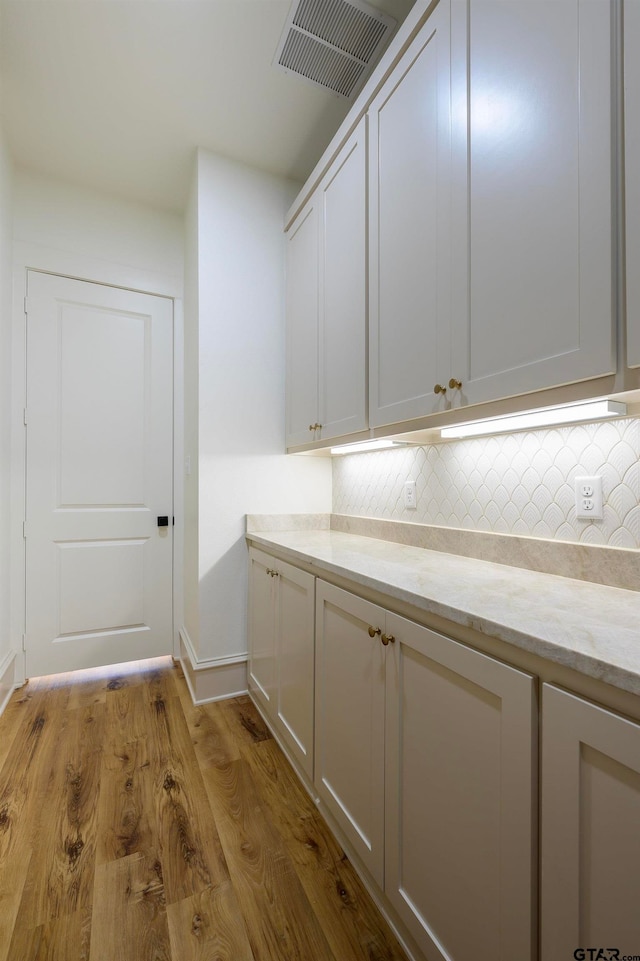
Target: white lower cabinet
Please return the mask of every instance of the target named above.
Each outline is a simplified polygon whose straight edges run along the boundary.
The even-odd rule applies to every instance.
[[[313,775],[314,673],[314,576],[252,548],[250,552],[249,585],[249,659],[248,682],[249,688],[292,756],[310,780]]]
[[[453,961],[530,961],[535,955],[536,893],[537,757],[536,682],[533,677],[418,624],[388,612],[384,629],[392,639],[386,650],[386,738],[385,893],[429,959],[441,958]]]
[[[535,678],[325,582],[318,581],[316,619],[316,788],[320,798],[428,958],[455,961],[492,961],[497,958],[531,961],[535,950],[535,869],[536,776]]]
[[[401,922],[426,961],[563,961],[578,957],[607,959],[640,956],[640,724],[550,684],[542,684],[542,753],[540,829],[538,825],[538,707],[536,677],[251,548],[249,689],[308,783],[313,782],[319,805],[378,887],[387,910]],[[538,858],[541,850],[540,907],[538,903]]]
[[[367,601],[318,579],[316,587],[316,743],[315,786],[319,797],[335,819],[363,863],[382,889],[384,878],[384,762],[385,692],[384,687],[385,653],[379,634],[370,636],[384,621],[384,610]]]
[[[543,687],[541,836],[542,840],[541,961],[580,957],[634,957],[640,954],[640,724],[546,683]]]

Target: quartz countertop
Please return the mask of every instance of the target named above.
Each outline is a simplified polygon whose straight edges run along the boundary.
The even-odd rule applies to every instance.
[[[323,529],[249,532],[246,539],[258,548],[275,549],[292,562],[306,562],[320,578],[327,572],[349,579],[357,589],[358,584],[472,629],[635,694],[640,694],[640,593],[425,549],[383,540]]]

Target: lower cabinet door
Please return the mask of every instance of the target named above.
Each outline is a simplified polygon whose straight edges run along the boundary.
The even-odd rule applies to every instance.
[[[541,959],[545,961],[568,958],[619,958],[640,956],[640,725],[546,683],[543,687],[542,732],[542,798]]]
[[[315,786],[322,804],[333,817],[364,865],[379,885],[383,886],[384,844],[384,648],[381,642],[385,613],[382,609],[356,596],[318,580],[316,587],[316,705]]]
[[[314,669],[314,576],[283,562],[274,562],[277,569],[277,588],[276,632],[277,642],[277,722],[282,737],[293,757],[309,778],[313,779]]]
[[[275,697],[276,687],[275,599],[277,587],[276,579],[273,575],[274,558],[252,547],[249,553],[249,575],[248,636],[249,648],[248,681],[249,689],[269,718],[275,721],[276,711]]]
[[[392,614],[387,614],[387,631],[394,639],[387,649],[386,674],[386,820],[385,893],[429,959],[442,958],[451,961],[531,961],[536,951],[536,866],[537,784],[536,687],[534,678],[440,634]],[[547,955],[544,961],[561,961],[560,955]]]

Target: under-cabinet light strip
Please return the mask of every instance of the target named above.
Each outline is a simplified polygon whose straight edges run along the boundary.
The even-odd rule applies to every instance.
[[[331,448],[331,455],[338,455],[369,451],[384,449],[394,447],[408,446],[404,443],[386,439],[373,439],[370,440],[343,445]]]
[[[585,421],[596,420],[622,416],[627,413],[626,404],[603,399],[597,401],[567,405],[559,407],[535,410],[513,415],[488,419],[442,428],[440,432],[442,438],[456,438],[506,432]]]

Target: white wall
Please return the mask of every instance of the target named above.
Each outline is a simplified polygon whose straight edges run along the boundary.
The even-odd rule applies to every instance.
[[[26,171],[16,171],[14,236],[19,254],[27,247],[31,266],[41,266],[45,260],[51,264],[52,251],[57,251],[60,270],[67,264],[73,266],[78,277],[111,282],[161,293],[182,289],[183,259],[183,223],[179,216],[143,205],[117,199],[99,192],[58,181]],[[97,268],[100,272],[100,277],[94,277]]]
[[[190,463],[190,474],[184,474],[184,508],[183,512],[184,538],[183,593],[184,601],[184,627],[193,647],[197,650],[199,643],[199,566],[198,495],[199,363],[198,359],[199,339],[198,202],[198,179],[196,162],[185,214],[184,324],[184,452]]]
[[[90,280],[176,297],[176,323],[179,339],[176,345],[176,361],[182,366],[181,340],[184,246],[183,217],[139,204],[120,200],[99,192],[58,181],[26,171],[14,173],[14,235],[13,252],[16,307],[13,320],[12,389],[16,409],[20,411],[25,395],[24,321],[19,298],[25,284],[24,267],[33,267]],[[24,591],[24,545],[21,522],[24,515],[24,430],[21,419],[14,418],[12,442],[12,490],[11,543],[12,597],[19,598]],[[24,623],[24,607],[17,602],[12,605],[11,637],[19,639]],[[176,583],[174,591],[177,611],[182,624],[182,583]],[[179,506],[182,500],[182,471],[176,473],[176,501]],[[176,459],[182,460],[182,433],[175,439]],[[181,555],[182,539],[176,529],[175,545],[177,555]]]
[[[0,530],[2,534],[0,538],[0,665],[10,648],[10,561],[9,548],[10,540],[7,534],[10,528],[10,478],[11,426],[10,416],[11,406],[11,340],[12,318],[12,176],[11,163],[0,119]]]
[[[234,656],[246,652],[247,549],[244,539],[244,519],[246,513],[327,512],[331,509],[331,460],[284,455],[285,396],[284,215],[300,186],[199,150],[198,159],[199,369],[199,659]]]

